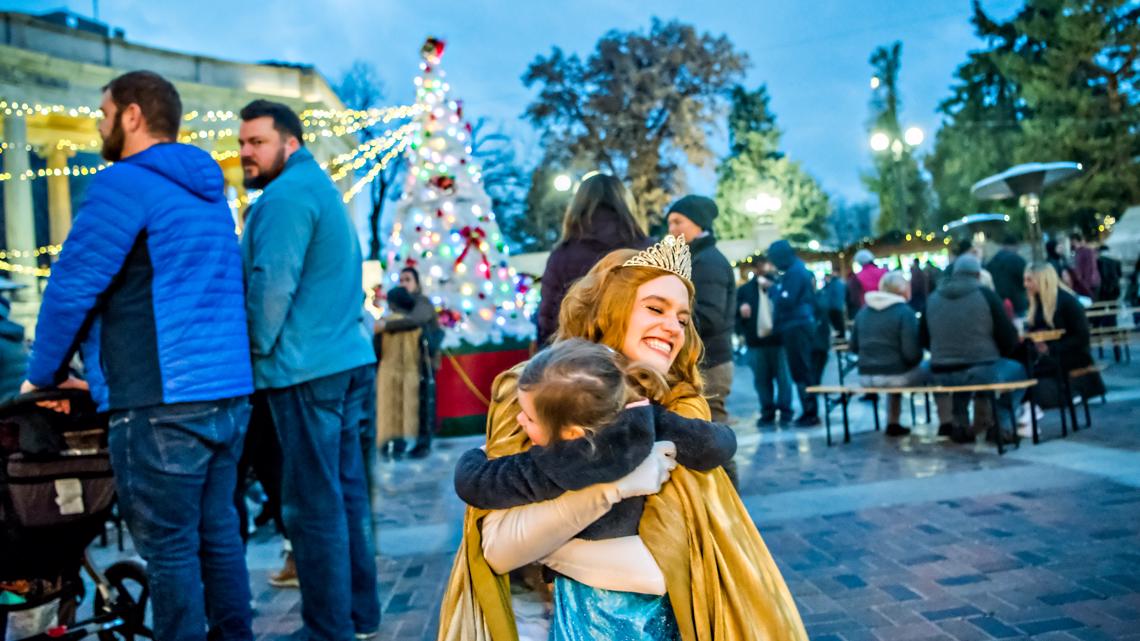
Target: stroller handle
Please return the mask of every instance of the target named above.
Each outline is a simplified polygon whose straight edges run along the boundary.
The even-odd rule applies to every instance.
[[[88,408],[92,414],[96,410],[93,398],[88,390],[76,389],[51,388],[49,389],[42,389],[19,395],[0,405],[0,415],[20,408],[46,401],[69,401],[73,402],[71,414],[76,413],[76,404],[81,408]]]

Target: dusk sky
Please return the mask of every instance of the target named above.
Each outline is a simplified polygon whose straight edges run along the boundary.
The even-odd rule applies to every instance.
[[[805,0],[801,2],[632,0],[418,2],[382,0],[332,0],[325,2],[226,2],[207,0],[174,3],[149,0],[100,0],[99,19],[125,31],[128,41],[241,61],[279,60],[313,64],[334,83],[354,58],[374,62],[384,80],[391,104],[411,102],[420,44],[428,34],[446,39],[448,45],[444,61],[455,96],[463,99],[470,119],[486,116],[514,135],[524,158],[531,159],[535,134],[520,117],[533,94],[519,79],[530,61],[556,46],[585,56],[608,29],[647,30],[652,16],[683,21],[714,34],[724,34],[752,59],[746,85],[767,84],[789,156],[802,162],[828,192],[856,202],[868,198],[858,174],[870,164],[866,130],[871,72],[867,59],[875,46],[903,41],[901,82],[904,126],[918,125],[928,133],[923,148],[928,151],[938,122],[936,105],[947,96],[952,74],[969,50],[982,46],[972,33],[969,0]],[[38,13],[66,7],[90,17],[92,1],[29,0],[0,2],[3,9]],[[982,5],[996,17],[1009,17],[1021,4],[1020,0],[982,0]],[[692,172],[694,190],[713,191],[712,167]],[[718,153],[723,153],[724,141],[720,136]]]

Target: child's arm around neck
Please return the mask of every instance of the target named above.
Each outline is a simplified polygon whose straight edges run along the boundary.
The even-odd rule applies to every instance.
[[[675,443],[678,464],[695,471],[706,472],[721,466],[731,460],[737,449],[736,436],[732,429],[726,425],[705,420],[686,418],[666,410],[662,405],[653,405],[656,428],[656,441],[668,440]]]
[[[469,451],[462,456],[456,468],[454,482],[457,495],[467,504],[484,509],[501,509],[534,503],[558,497],[564,492],[577,490],[596,484],[616,481],[632,471],[649,455],[654,443],[654,410],[648,405],[625,410],[609,425],[600,428],[594,436],[557,442],[545,447],[536,446],[519,454],[488,460],[485,453],[478,449]]]

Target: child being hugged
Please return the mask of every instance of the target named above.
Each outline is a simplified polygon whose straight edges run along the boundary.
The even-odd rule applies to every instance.
[[[469,450],[458,461],[454,479],[457,496],[473,507],[497,510],[553,499],[566,492],[601,483],[610,483],[625,477],[649,456],[657,441],[669,441],[675,444],[677,463],[695,471],[708,472],[727,463],[736,452],[736,436],[727,425],[679,416],[650,401],[659,401],[670,389],[662,373],[638,363],[624,364],[624,357],[606,346],[581,339],[570,339],[553,344],[530,360],[518,379],[519,420],[534,446],[523,453],[489,460],[482,449]],[[636,537],[646,498],[642,496],[620,500],[608,513],[579,532],[577,539],[591,540]],[[662,576],[659,593],[664,593]]]

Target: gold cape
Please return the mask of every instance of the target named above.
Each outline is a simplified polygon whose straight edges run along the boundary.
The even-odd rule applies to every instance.
[[[791,594],[738,495],[722,468],[702,474],[678,466],[658,494],[648,497],[638,532],[664,573],[669,597],[684,641],[807,641],[807,636]],[[480,521],[489,511],[467,507],[465,513],[463,535],[441,607],[438,641],[517,641],[518,635],[512,610],[508,575],[495,575],[482,556]],[[490,457],[506,456],[526,450],[530,444],[516,419],[519,409],[515,386],[522,364],[497,376],[492,387],[492,402],[488,416],[487,452]],[[678,415],[709,420],[710,413],[706,400],[696,395],[666,399],[666,406]]]

